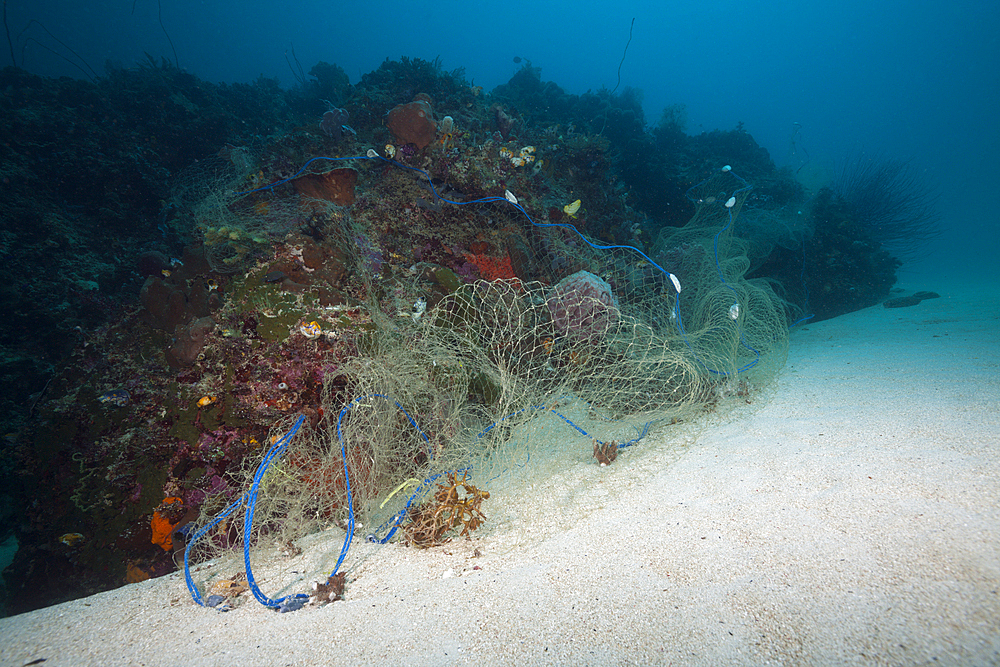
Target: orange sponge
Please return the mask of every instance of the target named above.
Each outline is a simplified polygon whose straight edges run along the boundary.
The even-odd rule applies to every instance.
[[[172,514],[176,515],[176,511],[172,512],[168,511],[167,506],[182,503],[182,499],[178,497],[169,497],[164,499],[160,506],[153,514],[151,522],[152,534],[151,543],[158,545],[166,551],[171,551],[173,547],[171,536],[175,526],[180,522],[172,520],[168,515]]]
[[[125,579],[126,583],[136,583],[150,579],[150,574],[138,566],[139,560],[128,560]]]

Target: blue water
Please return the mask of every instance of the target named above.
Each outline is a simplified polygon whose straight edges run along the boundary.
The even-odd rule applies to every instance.
[[[620,85],[642,89],[647,122],[655,124],[666,104],[686,105],[689,134],[744,125],[778,164],[824,171],[849,154],[876,152],[912,160],[917,171],[939,187],[945,234],[921,260],[902,267],[901,279],[933,273],[952,279],[996,274],[992,259],[1000,248],[993,201],[998,180],[1000,97],[1000,14],[982,0],[887,2],[847,0],[834,3],[705,1],[701,2],[398,2],[363,3],[155,0],[73,3],[62,0],[8,2],[7,17],[19,65],[37,74],[81,76],[68,47],[103,75],[105,62],[128,67],[149,55],[168,59],[209,82],[248,82],[262,75],[292,86],[296,80],[288,63],[293,51],[306,72],[320,59],[343,66],[354,84],[388,57],[440,58],[446,71],[464,66],[467,78],[489,91],[517,71],[516,56],[542,69],[542,76],[574,94],[619,85],[619,67],[631,27],[632,39],[620,73]]]

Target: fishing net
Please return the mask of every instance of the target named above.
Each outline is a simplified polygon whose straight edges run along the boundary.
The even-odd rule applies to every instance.
[[[189,216],[179,219],[190,224],[202,243],[205,257],[214,272],[229,274],[245,271],[256,260],[265,259],[271,252],[273,243],[282,239],[291,231],[309,228],[315,224],[326,224],[331,216],[346,214],[341,206],[354,203],[353,189],[358,174],[351,168],[334,168],[318,173],[306,173],[297,179],[284,181],[281,186],[264,187],[260,195],[256,189],[266,185],[264,171],[259,167],[261,155],[249,147],[226,147],[217,154],[202,160],[180,173],[175,179],[171,194],[172,203]],[[268,165],[268,174],[288,170],[287,159],[270,158],[281,163]],[[178,230],[185,236],[189,229]]]
[[[787,325],[784,306],[766,282],[747,280],[747,241],[734,234],[749,185],[725,169],[688,192],[698,211],[685,228],[663,231],[647,255],[626,247],[602,245],[565,224],[534,222],[511,194],[460,204],[490,208],[490,221],[505,215],[523,225],[506,245],[508,256],[520,251],[537,279],[474,280],[454,285],[430,305],[420,291],[419,271],[404,272],[372,292],[367,306],[372,326],[356,340],[357,355],[324,381],[321,408],[310,422],[288,420],[274,425],[266,460],[249,461],[236,483],[249,491],[219,518],[229,499],[208,501],[187,552],[190,565],[231,556],[232,567],[207,568],[189,583],[196,600],[219,584],[212,574],[250,567],[250,557],[270,563],[296,552],[303,537],[330,529],[344,536],[344,545],[330,575],[338,574],[356,533],[370,545],[399,540],[423,547],[450,539],[510,528],[531,503],[523,491],[548,479],[547,513],[559,524],[559,503],[593,477],[579,473],[568,479],[565,470],[611,464],[622,451],[640,444],[650,430],[688,422],[727,395],[743,394],[772,376],[784,361]],[[376,236],[363,219],[355,219],[346,235]],[[292,202],[271,202],[268,210],[302,210]],[[280,606],[296,599],[257,597],[268,606]],[[357,258],[356,269],[363,272],[372,262]],[[369,274],[368,286],[386,282]],[[224,208],[231,211],[247,205],[230,202]]]

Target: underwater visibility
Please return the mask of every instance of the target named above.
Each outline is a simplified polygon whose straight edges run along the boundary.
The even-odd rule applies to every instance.
[[[25,69],[14,30],[10,64],[1,71],[4,291],[3,469],[4,612],[14,614],[182,570],[194,602],[222,609],[253,600],[285,612],[350,596],[350,565],[357,542],[427,548],[488,531],[497,486],[530,470],[551,434],[578,442],[594,466],[613,466],[655,430],[669,430],[759,394],[783,366],[792,328],[876,305],[910,307],[937,294],[892,294],[902,262],[940,233],[932,192],[902,157],[858,155],[818,188],[803,182],[797,170],[778,166],[744,126],[691,132],[681,104],[649,120],[640,89],[620,85],[633,34],[620,44],[619,85],[571,94],[525,57],[514,57],[510,79],[489,90],[437,60],[389,58],[354,81],[337,63],[288,61],[296,82],[210,83],[161,56],[77,78],[41,76]],[[344,543],[329,579],[281,595],[254,577],[254,563],[295,552],[302,537],[334,526]],[[238,575],[204,569],[199,564],[228,557]]]

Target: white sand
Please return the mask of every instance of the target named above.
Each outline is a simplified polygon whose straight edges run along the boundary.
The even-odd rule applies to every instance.
[[[11,666],[46,657],[45,665],[594,664],[684,664],[729,665],[793,664],[1000,665],[1000,324],[993,295],[952,292],[907,310],[875,308],[793,331],[789,361],[773,387],[755,396],[753,403],[709,424],[682,450],[669,430],[655,434],[605,469],[578,463],[545,489],[570,503],[555,516],[523,509],[527,524],[508,536],[500,529],[475,541],[422,551],[392,545],[379,549],[355,542],[346,601],[286,614],[272,613],[250,599],[228,614],[195,606],[178,574],[0,621],[0,663]],[[342,538],[331,530],[301,556],[283,564],[285,575],[261,570],[265,593],[305,572],[298,591],[332,565]]]

